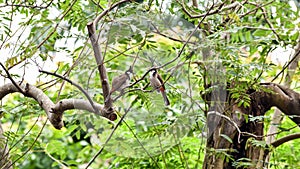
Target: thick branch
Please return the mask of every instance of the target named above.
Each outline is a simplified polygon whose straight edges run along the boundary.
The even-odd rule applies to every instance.
[[[300,138],[300,133],[294,133],[296,134],[291,134],[281,138],[271,143],[272,146],[276,148],[277,147],[283,144],[284,143],[285,143],[292,140]]]
[[[61,100],[55,104],[54,104],[48,96],[44,94],[44,92],[40,89],[39,89],[32,85],[28,84],[25,85],[21,85],[21,87],[25,92],[25,96],[27,97],[34,98],[45,111],[51,124],[57,129],[61,129],[63,126],[62,115],[63,117],[63,112],[67,110],[76,109],[85,110],[110,119],[113,117],[108,116],[103,110],[103,106],[97,103],[93,103],[97,110],[100,110],[95,112],[89,101],[84,100],[80,99],[65,99]],[[0,86],[0,100],[8,94],[18,92],[20,92],[13,83],[9,83],[2,86]]]
[[[56,111],[62,112],[68,110],[74,109],[85,110],[97,114],[95,115],[105,116],[105,113],[102,111],[104,107],[99,104],[94,102],[94,106],[97,107],[95,108],[101,111],[94,111],[94,109],[88,101],[81,99],[64,99],[55,104],[53,108],[52,108],[54,112],[58,112]]]
[[[78,88],[87,98],[93,108],[95,112],[97,112],[97,108],[95,107],[93,102],[91,98],[87,92],[79,85],[67,78],[63,76],[59,75],[55,73],[50,72],[42,70],[39,70],[39,72],[40,72],[52,75],[60,78],[68,82]]]
[[[98,66],[98,70],[100,75],[102,87],[104,99],[104,101],[109,94],[109,86],[107,74],[106,69],[103,62],[103,57],[101,51],[100,45],[98,43],[98,38],[96,34],[95,25],[94,27],[93,22],[92,22],[90,23],[89,23],[87,27],[88,27],[89,35],[90,39],[92,43],[93,51],[94,49],[94,54],[96,61],[96,62]]]
[[[299,53],[300,49],[300,45],[299,41],[300,39],[298,39],[298,43],[295,49],[295,51],[292,61],[293,59],[293,61],[289,63],[288,69],[286,74],[285,77],[284,86],[289,87],[290,87],[293,77],[298,66],[298,64],[300,57]],[[266,139],[267,144],[271,144],[275,139],[276,134],[273,134],[277,132],[278,128],[278,124],[280,124],[282,120],[283,119],[281,115],[282,113],[279,109],[275,109],[272,119],[271,124],[274,124],[272,125],[271,125],[268,131],[268,135],[269,135]]]
[[[287,87],[277,84],[273,83],[263,83],[265,84],[261,84],[264,88],[271,90],[269,91],[263,91],[262,94],[262,104],[266,104],[267,108],[267,109],[273,106],[274,106],[280,109],[284,114],[289,116],[293,122],[294,121],[299,127],[300,123],[300,94],[292,90]]]
[[[87,25],[88,30],[89,34],[89,37],[91,41],[97,65],[98,65],[98,70],[100,75],[103,93],[104,99],[105,101],[108,96],[109,96],[110,89],[109,87],[109,83],[105,66],[104,65],[104,58],[103,58],[100,46],[98,43],[98,38],[99,38],[96,34],[96,26],[97,24],[101,19],[103,17],[109,12],[120,5],[126,2],[130,2],[130,0],[123,0],[114,4],[107,9],[102,12],[97,18],[95,18],[93,22],[89,22]],[[112,101],[110,98],[108,102],[105,102],[105,109],[109,110],[113,110],[112,107]],[[110,114],[110,111],[108,111],[108,114]]]

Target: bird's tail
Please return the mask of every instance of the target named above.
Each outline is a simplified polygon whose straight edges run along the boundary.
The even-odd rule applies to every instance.
[[[166,106],[170,105],[170,103],[165,91],[161,91],[164,101]]]

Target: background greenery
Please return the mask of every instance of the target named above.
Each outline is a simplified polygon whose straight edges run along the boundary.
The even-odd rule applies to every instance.
[[[284,63],[280,64],[269,58],[270,53],[278,48],[293,48],[298,44],[299,30],[299,10],[297,1],[278,0],[268,1],[249,1],[244,4],[242,0],[234,1],[243,5],[236,8],[197,18],[190,17],[183,9],[194,15],[207,13],[212,1],[198,1],[198,8],[192,7],[190,1],[149,1],[124,3],[106,15],[97,26],[100,36],[99,41],[105,57],[105,62],[110,80],[126,70],[134,63],[134,81],[141,78],[151,67],[165,65],[159,72],[167,81],[166,85],[171,103],[171,107],[164,107],[161,96],[155,92],[151,92],[148,79],[144,79],[127,89],[128,92],[114,104],[120,117],[128,111],[127,116],[115,132],[104,150],[91,166],[95,168],[201,168],[204,156],[206,135],[204,111],[207,107],[201,97],[204,92],[205,78],[209,81],[220,80],[224,82],[243,81],[233,89],[233,97],[242,98],[240,105],[248,107],[249,97],[244,93],[248,88],[253,87],[260,82],[282,82],[284,74],[274,79],[275,75],[282,70]],[[65,98],[84,98],[81,92],[69,84],[62,85],[62,80],[41,74],[35,77],[33,71],[44,69],[64,75],[84,87],[97,103],[103,103],[101,85],[86,27],[87,23],[94,20],[109,4],[105,1],[85,1],[75,0],[38,2],[34,1],[0,1],[0,23],[1,60],[16,80],[33,81],[54,101]],[[56,130],[47,122],[45,113],[36,102],[19,94],[12,94],[1,101],[2,123],[12,159],[15,163],[16,168],[83,168],[104,144],[116,123],[83,111],[76,110],[65,112],[64,116],[65,126],[62,130]],[[285,144],[273,151],[269,166],[273,168],[297,168],[299,164],[299,139]],[[285,117],[280,129],[279,138],[290,133],[300,132],[298,128],[289,129],[296,125]],[[299,69],[293,77],[292,89],[298,90]],[[267,127],[271,125],[272,110],[264,118]],[[214,51],[205,58],[205,48]],[[208,74],[204,66],[212,69],[213,74]],[[224,0],[223,5],[228,5],[234,2]],[[5,78],[5,72],[1,70],[1,76]],[[199,23],[198,29],[191,35]],[[190,38],[190,43],[184,43]],[[4,83],[10,82],[7,78]]]

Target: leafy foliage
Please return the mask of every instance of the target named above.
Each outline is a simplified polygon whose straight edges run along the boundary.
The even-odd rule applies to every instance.
[[[116,124],[86,112],[77,110],[64,112],[65,127],[59,132],[48,124],[44,112],[35,101],[16,94],[7,97],[2,102],[1,110],[3,114],[1,119],[7,140],[11,158],[17,168],[83,168],[98,151],[105,146],[104,150],[90,167],[95,168],[201,168],[204,158],[206,134],[205,129],[206,124],[205,115],[207,106],[200,94],[210,93],[214,88],[227,85],[227,82],[234,82],[234,87],[229,91],[232,98],[237,100],[239,106],[248,108],[251,100],[247,89],[257,88],[260,82],[271,81],[280,70],[282,65],[277,65],[267,56],[278,47],[289,48],[296,46],[299,38],[298,7],[291,1],[274,0],[270,2],[258,1],[235,1],[240,5],[230,10],[207,14],[212,1],[198,1],[198,8],[190,6],[188,1],[177,2],[173,1],[150,1],[127,2],[107,13],[97,26],[99,41],[110,81],[116,76],[127,70],[129,66],[134,65],[134,77],[124,95],[115,102],[115,107],[120,117],[126,115],[123,122],[114,130]],[[66,98],[83,98],[82,93],[69,84],[64,83],[59,79],[40,74],[34,77],[32,70],[47,69],[67,77],[84,87],[95,101],[101,104],[104,102],[99,75],[93,55],[93,50],[89,41],[86,25],[116,1],[64,1],[27,1],[1,2],[0,23],[0,40],[1,60],[12,74],[14,79],[19,80],[32,81],[54,101]],[[283,145],[275,150],[270,162],[270,168],[296,168],[299,164],[297,141]],[[155,92],[149,85],[146,73],[153,66],[162,66],[159,72],[166,81],[166,86],[171,103],[171,107],[165,107],[160,94]],[[246,168],[251,165],[249,159],[235,159],[227,153],[234,150],[205,150],[209,153],[217,154],[225,160],[235,160],[233,166]],[[271,116],[245,117],[250,120],[264,120],[268,127]],[[264,142],[251,142],[258,146],[265,147]],[[104,144],[113,130],[115,132],[109,142]],[[226,135],[221,137],[232,143],[232,139]],[[207,84],[215,84],[210,88],[204,91]],[[230,5],[230,1],[224,1],[222,6]],[[291,124],[286,124],[287,120],[281,125],[288,128]],[[192,17],[188,14],[203,15],[199,17]],[[0,77],[6,77],[3,70]],[[281,82],[279,77],[274,81]],[[296,86],[298,79],[294,78]],[[118,93],[112,96],[117,97]]]

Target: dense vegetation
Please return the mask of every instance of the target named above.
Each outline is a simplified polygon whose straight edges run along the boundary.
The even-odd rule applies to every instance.
[[[253,100],[249,91],[263,91],[260,85],[264,82],[272,82],[290,87],[294,91],[298,91],[299,84],[298,55],[300,50],[299,37],[299,5],[297,1],[280,0],[262,1],[247,0],[229,1],[202,1],[198,0],[168,1],[102,1],[94,0],[82,1],[78,0],[54,1],[0,1],[0,56],[1,68],[0,73],[1,85],[12,83],[20,88],[6,90],[10,95],[3,94],[5,88],[0,88],[1,110],[0,148],[8,151],[10,156],[8,162],[16,168],[97,168],[202,168],[205,158],[217,155],[234,167],[247,168],[255,163],[249,158],[235,159],[231,153],[237,150],[211,149],[207,148],[207,139],[211,133],[207,131],[207,115],[213,106],[207,102],[206,97],[218,88],[218,97],[230,93],[229,98],[217,99],[225,109],[231,109],[236,106],[242,109],[250,108]],[[265,166],[272,168],[297,168],[300,164],[299,138],[286,142],[275,148],[269,145],[273,141],[299,131],[299,127],[292,121],[293,117],[281,114],[278,122],[274,122],[275,107],[263,115],[255,116],[234,109],[238,117],[242,116],[248,123],[260,121],[264,124],[262,140],[254,136],[246,142],[269,151],[271,156],[265,159]],[[74,104],[70,111],[63,111],[64,128],[56,127],[50,117],[52,112],[46,114],[42,102],[32,96],[26,95],[28,88],[27,83],[38,88],[54,103],[68,99],[84,99],[86,104],[91,104],[87,100],[91,98],[97,107],[112,104],[114,112],[109,112],[108,116],[91,111],[82,110],[81,104]],[[131,66],[133,70],[133,77],[124,91],[112,93],[112,101],[106,98],[102,73],[107,74],[109,85],[113,78],[125,72]],[[165,106],[161,94],[153,90],[149,82],[149,70],[157,68],[165,83],[171,106]],[[91,40],[92,34],[96,35],[103,60],[97,61],[97,50]],[[225,134],[221,134],[222,138],[233,144],[238,141]],[[96,30],[94,34],[86,27],[93,22]],[[115,113],[118,117],[115,121],[109,113]],[[232,99],[237,101],[233,104],[224,105]],[[292,49],[294,53],[277,52]],[[83,91],[87,92],[89,96],[84,95]],[[100,67],[104,65],[105,71]]]

